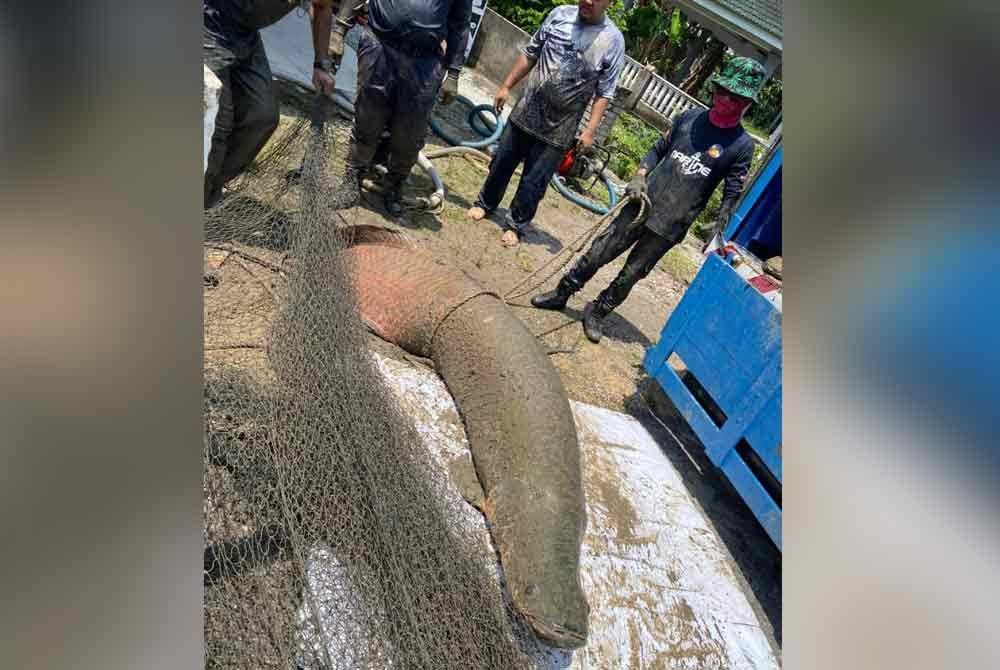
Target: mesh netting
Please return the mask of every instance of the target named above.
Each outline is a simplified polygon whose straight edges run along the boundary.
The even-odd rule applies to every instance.
[[[496,558],[487,542],[460,518],[468,513],[392,396],[367,345],[365,331],[354,310],[351,286],[339,255],[346,219],[332,209],[350,126],[342,119],[314,129],[306,115],[285,107],[281,126],[256,162],[216,209],[206,212],[204,529],[205,631],[207,667],[396,668],[515,668],[528,666],[517,621],[505,602],[496,574]]]

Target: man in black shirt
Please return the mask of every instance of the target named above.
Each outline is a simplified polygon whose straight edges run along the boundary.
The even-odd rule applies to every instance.
[[[596,343],[601,339],[603,319],[625,300],[634,285],[651,271],[668,250],[684,238],[691,224],[704,208],[712,192],[725,179],[723,199],[716,225],[718,231],[727,221],[741,193],[751,165],[754,143],[741,124],[743,114],[756,98],[766,79],[764,68],[752,59],[737,56],[714,78],[715,88],[713,106],[708,110],[692,110],[676,116],[667,134],[650,149],[627,189],[631,200],[552,291],[534,297],[531,304],[542,309],[563,309],[571,295],[576,292],[604,266],[631,248],[625,265],[613,281],[585,310],[584,329],[588,339]],[[639,202],[643,196],[650,198],[651,208],[644,223],[635,220],[640,208]]]
[[[390,131],[388,171],[385,183],[385,202],[387,210],[394,216],[402,212],[400,189],[415,163],[424,143],[431,112],[438,94],[443,89],[443,103],[457,95],[459,74],[463,64],[470,27],[472,0],[369,0],[367,22],[358,44],[358,92],[355,104],[355,118],[345,176],[336,207],[341,208],[355,205],[360,199],[360,179],[371,166],[383,131]]]
[[[223,186],[243,172],[249,166],[275,130],[278,123],[278,108],[272,85],[272,76],[259,30],[276,22],[298,7],[308,5],[308,0],[203,0],[203,48],[205,64],[216,74],[222,84],[219,107],[204,179],[204,204],[206,208],[213,206],[221,199]],[[313,81],[318,91],[332,92],[334,81],[332,75],[320,67],[319,62],[326,58],[330,36],[332,13],[337,2],[333,0],[312,0],[313,14],[312,38],[315,54]]]

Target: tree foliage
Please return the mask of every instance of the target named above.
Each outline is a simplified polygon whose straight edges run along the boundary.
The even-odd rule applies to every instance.
[[[746,114],[746,120],[762,134],[766,134],[770,127],[782,110],[782,84],[781,80],[771,78],[767,81],[760,94],[757,102],[750,107]],[[712,85],[710,80],[707,80],[695,95],[706,104],[710,104],[712,95]],[[731,52],[727,52],[723,58],[722,67],[736,56]]]
[[[765,85],[756,103],[747,111],[747,119],[757,127],[768,130],[782,110],[782,81],[775,79],[771,79]]]
[[[568,3],[558,0],[496,0],[489,5],[493,10],[519,27],[529,33],[534,33],[541,24],[545,17],[553,8]],[[621,4],[621,0],[617,0],[617,4]]]

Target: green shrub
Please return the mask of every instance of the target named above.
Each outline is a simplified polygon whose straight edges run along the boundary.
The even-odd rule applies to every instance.
[[[607,145],[613,151],[609,167],[620,179],[627,180],[633,176],[642,159],[661,135],[659,131],[633,115],[625,113],[619,116],[608,138]]]

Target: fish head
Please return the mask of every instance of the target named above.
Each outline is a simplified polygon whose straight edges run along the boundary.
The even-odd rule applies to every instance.
[[[575,584],[571,584],[561,587],[557,584],[542,585],[535,583],[529,583],[522,589],[513,593],[514,604],[524,617],[536,635],[545,642],[558,648],[580,648],[586,643],[588,630],[589,606],[577,579]]]

